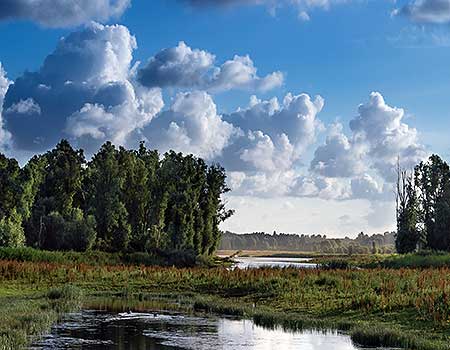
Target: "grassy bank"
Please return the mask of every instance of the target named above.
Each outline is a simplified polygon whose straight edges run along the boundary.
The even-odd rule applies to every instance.
[[[15,287],[10,287],[0,289],[0,350],[20,349],[26,347],[33,338],[49,331],[50,327],[65,313],[80,308],[83,301],[83,294],[80,288],[69,285],[56,288],[51,288],[46,292],[33,292]]]
[[[396,269],[401,269],[405,268],[414,269],[439,268],[450,268],[450,253],[444,252],[432,252],[424,251],[419,253],[399,255],[395,254],[381,255],[383,254],[359,255],[346,256],[342,255],[325,255],[313,257],[311,262],[317,263],[326,268],[358,268],[373,269],[377,268]]]
[[[104,266],[108,265],[113,266],[122,265],[167,266],[172,266],[191,267],[200,265],[207,266],[214,265],[215,262],[213,258],[198,259],[193,252],[179,251],[162,251],[151,253],[111,253],[99,251],[93,251],[79,252],[69,251],[65,252],[61,251],[48,251],[35,249],[30,247],[18,248],[10,248],[0,247],[0,260],[11,260],[25,262],[39,262],[63,264],[82,264],[94,266]]]
[[[185,268],[153,267],[126,265],[95,265],[72,263],[68,264],[51,262],[4,261],[0,262],[0,301],[3,308],[7,303],[11,308],[7,314],[27,316],[23,302],[34,306],[30,310],[46,310],[48,322],[33,321],[29,324],[43,324],[34,330],[27,326],[15,326],[11,329],[25,329],[24,333],[38,333],[56,319],[61,310],[53,306],[48,289],[70,285],[84,290],[86,303],[94,296],[112,296],[138,301],[152,300],[156,296],[164,295],[176,298],[181,297],[196,308],[221,313],[229,313],[252,318],[259,324],[267,326],[281,325],[291,329],[316,328],[336,328],[350,331],[354,340],[366,345],[400,346],[418,350],[449,349],[450,331],[450,268],[406,269],[379,268],[371,269],[317,269],[307,270],[285,269],[238,270],[230,271],[224,268]],[[10,336],[9,328],[3,328],[1,334]],[[17,305],[9,301],[14,299]],[[29,316],[33,319],[33,311]]]

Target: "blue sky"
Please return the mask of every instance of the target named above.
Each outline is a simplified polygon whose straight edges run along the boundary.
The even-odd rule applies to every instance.
[[[55,49],[59,40],[73,32],[82,32],[85,24],[92,19],[104,24],[122,24],[136,38],[138,48],[133,51],[129,70],[138,61],[142,62],[138,69],[151,71],[146,62],[165,48],[174,48],[183,40],[189,49],[215,54],[215,68],[234,57],[249,55],[258,73],[243,84],[225,88],[209,76],[202,76],[208,83],[159,87],[150,82],[139,81],[138,85],[162,90],[157,115],[140,115],[141,120],[125,136],[116,134],[123,124],[118,124],[115,134],[104,133],[97,114],[94,135],[92,125],[80,127],[72,121],[93,121],[92,113],[88,115],[78,107],[67,115],[69,126],[79,127],[77,135],[80,147],[88,136],[98,140],[99,133],[128,145],[128,136],[137,134],[158,139],[155,145],[163,150],[172,146],[170,139],[158,140],[160,130],[168,130],[171,122],[183,126],[186,121],[177,115],[184,112],[174,106],[180,98],[177,94],[204,91],[209,97],[194,95],[193,102],[196,106],[214,104],[218,114],[212,116],[218,131],[212,136],[195,132],[190,138],[189,147],[177,147],[182,151],[193,152],[212,161],[219,160],[244,183],[253,182],[236,190],[229,200],[239,213],[224,227],[238,231],[258,230],[320,233],[325,231],[335,235],[352,235],[362,230],[374,232],[394,228],[392,215],[384,216],[379,213],[392,208],[392,196],[388,198],[391,181],[387,173],[396,152],[412,163],[432,151],[450,158],[447,131],[450,127],[450,25],[450,0],[362,1],[331,1],[326,8],[299,0],[258,1],[234,0],[231,6],[215,6],[191,5],[188,0],[172,0],[132,1],[130,6],[112,15],[95,12],[104,10],[112,0],[99,0],[105,7],[93,10],[80,20],[69,18],[57,23],[28,7],[28,0],[20,0],[24,9],[19,16],[14,11],[5,20],[0,13],[0,32],[3,39],[0,48],[0,60],[9,80],[13,82],[27,71],[38,72],[44,61]],[[287,93],[295,95],[306,93],[314,102],[314,96],[319,95],[324,99],[324,107],[313,111],[314,131],[310,141],[304,142],[305,130],[294,135],[282,127],[283,119],[274,119],[274,124],[245,129],[239,116],[232,114],[239,108],[248,108],[250,96],[255,95],[264,101],[276,96],[280,104]],[[42,150],[21,149],[19,137],[38,137],[20,129],[36,129],[35,119],[17,119],[20,103],[27,101],[44,120],[48,112],[42,101],[19,84],[14,84],[6,94],[4,106],[4,127],[10,134],[7,152],[25,157]],[[286,153],[276,151],[269,163],[257,164],[251,158],[259,155],[254,139],[236,141],[238,128],[243,134],[261,131],[277,150],[279,135],[285,134],[294,150],[288,165],[284,169]],[[353,174],[332,172],[331,165],[339,155],[348,161],[353,156],[370,165],[365,169],[357,163]],[[390,134],[383,133],[369,136],[375,114],[380,122],[393,118]],[[337,153],[329,146],[318,160],[317,151],[331,133],[348,154]],[[283,83],[273,83],[270,89],[258,88],[259,81],[274,72],[282,72]],[[355,187],[348,193],[341,188],[369,178],[371,187],[357,196]],[[225,140],[220,150],[195,137]],[[294,172],[285,186],[281,173],[275,175],[274,167],[285,173]],[[338,187],[343,195],[329,196],[329,182]],[[359,118],[366,120],[358,128],[350,129],[350,121]],[[396,113],[387,109],[393,107],[404,108],[399,125]],[[329,220],[314,220],[315,213],[328,213]],[[379,152],[379,143],[391,144],[392,149]],[[384,99],[383,103],[375,96],[370,97],[371,91],[377,91]],[[54,131],[64,138],[69,127]],[[368,113],[358,111],[359,104],[367,104]],[[300,183],[317,187],[309,193]],[[298,18],[301,11],[308,14],[308,21]],[[380,107],[372,114],[369,101]],[[271,187],[284,187],[266,191],[256,186]],[[333,125],[336,121],[342,124],[337,132]],[[196,117],[203,112],[195,110],[191,113]],[[98,104],[93,96],[86,101]],[[261,183],[262,176],[272,184]],[[115,116],[116,109],[105,111]],[[53,0],[41,0],[44,6]],[[128,76],[119,82],[134,80]],[[394,9],[400,9],[398,16],[393,14]],[[280,5],[274,13],[273,3]],[[321,167],[312,170],[312,163]],[[364,146],[358,139],[365,137]],[[75,4],[84,0],[70,0]],[[103,85],[95,85],[99,91]]]

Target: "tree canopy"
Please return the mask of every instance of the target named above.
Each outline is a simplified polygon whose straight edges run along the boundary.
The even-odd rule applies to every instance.
[[[35,156],[22,169],[17,161],[0,154],[0,246],[20,246],[25,244],[38,248],[52,250],[70,250],[83,251],[89,249],[96,249],[113,252],[140,252],[176,250],[190,251],[197,255],[210,255],[215,251],[221,238],[220,223],[230,217],[234,211],[227,210],[221,196],[229,191],[226,185],[226,173],[219,164],[208,165],[200,158],[170,151],[161,157],[156,150],[148,150],[142,142],[138,150],[128,150],[122,147],[118,148],[107,141],[88,162],[82,150],[74,150],[68,141],[62,140],[55,148],[44,154]]]
[[[407,253],[422,249],[450,251],[450,166],[437,155],[431,155],[427,161],[422,162],[415,167],[414,172],[409,172],[399,169],[397,187],[397,228],[396,245],[398,253]]]

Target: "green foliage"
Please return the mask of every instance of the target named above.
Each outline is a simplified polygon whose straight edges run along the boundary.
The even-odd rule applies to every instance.
[[[24,246],[25,242],[25,238],[24,231],[22,227],[22,220],[20,215],[14,210],[13,210],[9,218],[3,217],[0,221],[0,247],[19,247]]]
[[[0,247],[19,247],[24,245],[25,241],[24,231],[22,226],[21,203],[22,205],[23,192],[21,178],[21,170],[16,160],[6,158],[4,155],[0,154]]]
[[[431,155],[427,162],[422,162],[415,167],[414,175],[409,175],[399,169],[399,180],[397,184],[397,222],[398,230],[396,240],[396,248],[399,253],[408,253],[423,249],[442,250],[450,251],[450,166],[437,155]]]
[[[46,231],[46,241],[45,248],[52,250],[68,250],[83,251],[92,248],[96,238],[95,223],[95,218],[91,215],[84,217],[83,213],[79,208],[74,208],[64,217],[58,212],[53,212],[46,216],[43,224],[45,225]]]
[[[0,246],[21,246],[24,242],[24,234],[28,245],[39,249],[84,251],[94,249],[110,252],[130,253],[135,252],[155,253],[159,256],[176,251],[196,256],[213,254],[221,238],[220,223],[231,215],[232,211],[226,210],[221,195],[229,191],[225,184],[226,177],[224,169],[217,165],[207,166],[203,160],[190,155],[185,156],[181,153],[169,152],[161,159],[157,151],[148,150],[142,142],[138,150],[117,149],[112,143],[106,142],[87,164],[82,150],[74,150],[67,140],[62,140],[54,149],[40,156],[34,156],[22,170],[16,161],[0,154]]]
[[[78,241],[74,247],[69,246],[69,236],[73,236],[73,229],[72,224],[80,219],[77,210],[81,204],[83,167],[85,163],[83,152],[74,150],[66,140],[62,140],[55,148],[42,156],[32,158],[24,169],[24,186],[26,194],[24,208],[25,218],[29,217],[25,225],[25,230],[28,244],[42,249],[83,249]]]
[[[2,218],[10,216],[13,210],[17,209],[17,204],[20,199],[20,194],[21,190],[20,185],[20,168],[17,161],[13,159],[7,159],[4,155],[0,154],[0,218]]]
[[[421,162],[415,169],[415,180],[420,200],[418,206],[421,222],[423,225],[424,236],[426,237],[425,247],[433,249],[442,249],[442,239],[447,234],[442,229],[442,225],[436,226],[439,220],[445,219],[445,210],[444,206],[446,202],[450,200],[448,189],[450,178],[450,170],[448,164],[436,155],[432,155],[427,162]]]
[[[403,254],[412,252],[417,249],[419,242],[419,236],[417,227],[418,223],[418,207],[415,183],[413,176],[399,169],[398,171],[397,192],[397,224],[396,243],[395,241],[397,252]]]
[[[115,252],[127,250],[131,231],[131,226],[128,221],[128,213],[121,196],[125,178],[121,175],[121,171],[119,163],[119,153],[111,143],[107,142],[102,146],[100,150],[89,164],[87,180],[88,184],[88,206],[94,215],[97,223],[97,233],[99,240],[98,246],[102,249]]]

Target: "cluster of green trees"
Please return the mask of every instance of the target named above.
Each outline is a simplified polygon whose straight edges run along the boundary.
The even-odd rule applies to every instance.
[[[437,155],[432,155],[428,160],[417,165],[412,173],[399,168],[397,186],[397,225],[396,248],[399,253],[406,253],[424,249],[450,251],[450,166]]]
[[[25,245],[48,250],[72,250],[81,251],[96,249],[111,252],[133,252],[178,250],[191,251],[197,255],[211,255],[218,246],[221,235],[218,225],[234,213],[227,209],[220,196],[228,191],[225,170],[217,164],[208,166],[204,161],[191,155],[169,152],[161,158],[157,151],[148,150],[142,142],[138,150],[119,148],[108,142],[87,162],[82,150],[74,150],[67,140],[62,140],[54,149],[42,155],[34,156],[22,169],[16,160],[0,155],[0,246],[16,247]]]
[[[395,232],[387,232],[383,234],[368,235],[361,232],[355,239],[347,238],[329,238],[325,235],[314,235],[278,233],[269,234],[262,232],[258,232],[243,234],[236,234],[228,231],[223,234],[219,249],[224,250],[265,250],[327,253],[342,254],[347,254],[382,253],[388,253],[394,251]]]

